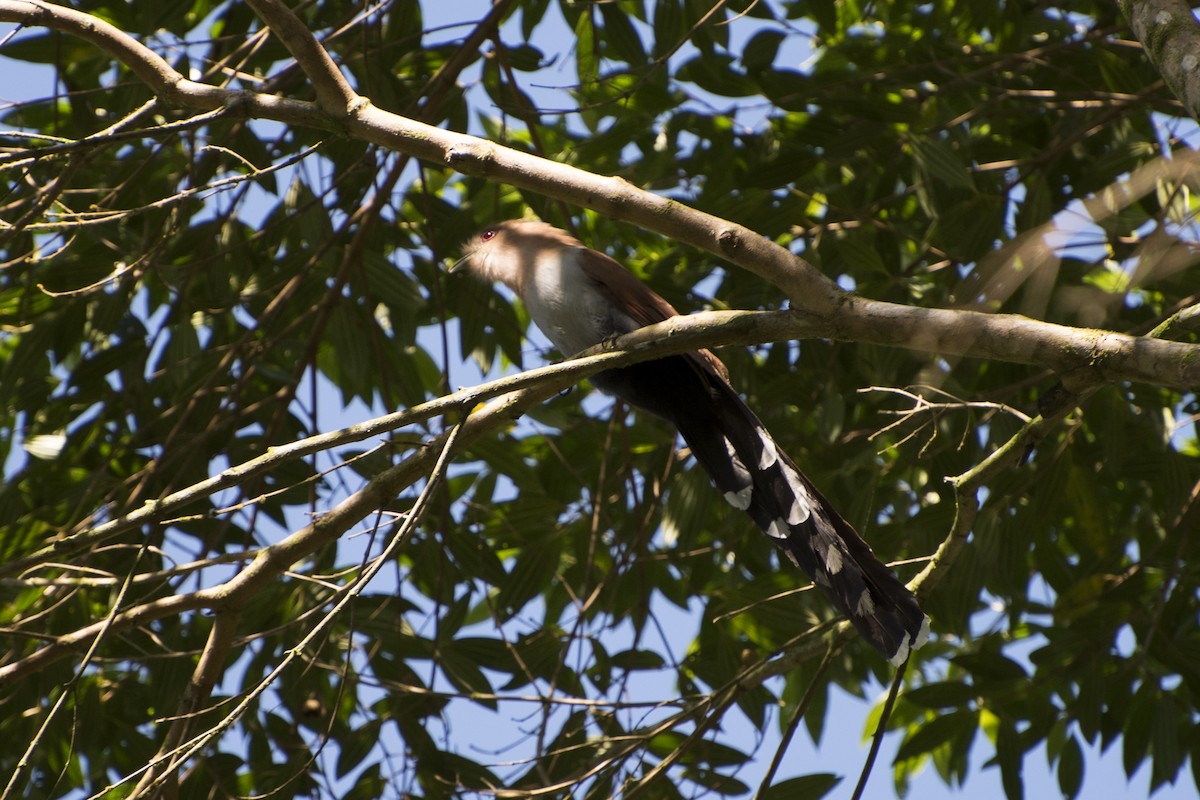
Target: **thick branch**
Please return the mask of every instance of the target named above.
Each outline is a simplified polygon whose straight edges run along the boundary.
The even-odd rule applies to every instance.
[[[143,774],[130,797],[142,796],[146,789],[158,780],[173,781],[178,777],[174,774],[166,777],[160,766],[167,754],[174,752],[187,737],[196,715],[200,712],[210,696],[213,688],[226,668],[226,659],[235,639],[237,627],[241,614],[237,611],[226,611],[216,616],[204,649],[156,756]],[[174,786],[169,796],[174,796]]]
[[[1105,381],[1132,381],[1183,390],[1200,388],[1200,346],[1096,329],[1078,328],[1039,321],[1014,314],[988,314],[980,312],[910,307],[848,296],[843,310],[823,324],[829,329],[820,335],[832,338],[904,347],[921,352],[982,358],[1041,366],[1062,373],[1079,373]]]
[[[1193,119],[1200,120],[1200,26],[1188,3],[1182,0],[1122,0],[1119,4],[1149,58],[1175,96],[1180,99]]]
[[[1040,322],[1016,315],[994,315],[976,312],[912,308],[847,296],[848,312],[822,319],[793,312],[725,311],[682,316],[642,329],[562,363],[534,369],[468,389],[378,419],[273,448],[266,453],[85,532],[69,536],[27,556],[0,565],[0,576],[12,575],[86,547],[92,547],[131,528],[168,518],[189,504],[277,467],[281,463],[344,444],[361,441],[520,389],[536,389],[539,398],[548,397],[603,369],[701,348],[818,338],[853,340],[906,347],[920,352],[987,358],[1038,365],[1062,372],[1086,376],[1089,381],[1132,381],[1185,390],[1200,386],[1200,348],[1189,344]]]
[[[229,90],[189,81],[151,50],[114,27],[82,13],[37,0],[0,0],[0,20],[47,27],[79,35],[122,61],[155,91],[176,104],[210,110],[227,104],[250,116],[324,129],[340,130],[363,140],[431,162],[449,166],[465,174],[492,178],[554,198],[599,211],[615,219],[630,220],[674,239],[713,252],[783,288],[797,307],[830,312],[844,292],[806,261],[751,230],[637,188],[622,179],[599,177],[585,171],[500,146],[483,139],[447,131],[375,108],[363,97],[346,104],[346,117],[339,109],[252,92]]]

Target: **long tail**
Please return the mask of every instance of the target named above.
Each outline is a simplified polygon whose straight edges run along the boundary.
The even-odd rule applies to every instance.
[[[912,650],[924,645],[929,635],[929,621],[913,596],[890,568],[881,563],[867,544],[777,445],[753,412],[721,376],[701,370],[713,406],[692,405],[687,412],[676,415],[673,421],[703,468],[732,505],[747,512],[764,532],[823,590],[836,608],[848,617],[861,635],[893,664],[899,666]]]
[[[704,352],[644,362],[592,376],[596,386],[674,423],[700,464],[731,505],[747,512],[780,549],[814,581],[871,645],[897,666],[928,638],[929,622],[913,596],[890,569],[877,559],[870,547],[840,515],[781,449],[723,376],[723,365],[711,354]]]

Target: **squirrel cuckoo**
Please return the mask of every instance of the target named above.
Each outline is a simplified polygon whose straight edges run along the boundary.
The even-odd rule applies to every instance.
[[[897,667],[928,638],[929,622],[911,593],[787,456],[732,387],[724,364],[707,349],[604,371],[591,377],[595,387],[672,423],[715,485],[731,505],[748,513],[760,529],[822,589],[834,605],[872,646]],[[676,309],[611,257],[587,247],[566,232],[539,221],[505,221],[483,230],[464,245],[464,257],[451,271],[466,269],[480,278],[505,284],[522,300],[532,320],[564,355],[573,355],[589,347],[677,315]]]

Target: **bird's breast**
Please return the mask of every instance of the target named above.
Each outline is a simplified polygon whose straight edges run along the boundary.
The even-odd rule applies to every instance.
[[[614,336],[611,302],[601,294],[579,265],[577,251],[568,249],[546,255],[538,260],[530,280],[525,285],[524,302],[533,321],[564,355],[572,355]]]

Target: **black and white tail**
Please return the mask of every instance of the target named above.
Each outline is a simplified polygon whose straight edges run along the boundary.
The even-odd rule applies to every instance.
[[[813,580],[870,644],[897,667],[929,637],[929,620],[908,590],[834,508],[781,449],[713,363],[694,355],[652,361],[599,375],[593,381],[607,391],[673,422],[708,476],[731,505],[747,513],[781,550]],[[674,386],[689,403],[663,403],[664,386]]]
[[[891,570],[877,559],[870,547],[819,492],[774,440],[730,385],[717,358],[706,352],[665,358],[600,373],[591,379],[600,388],[673,423],[717,488],[731,505],[747,512],[789,559],[801,568],[855,626],[859,633],[894,665],[900,666],[911,651],[926,643],[930,624],[914,597]]]
[[[870,547],[821,494],[792,461],[723,377],[703,370],[711,407],[693,406],[692,413],[678,414],[674,421],[696,458],[731,505],[748,513],[773,542],[820,587],[839,611],[847,616],[861,635],[896,667],[903,663],[911,650],[921,647],[928,639],[929,621],[913,596],[890,568],[879,561]]]

